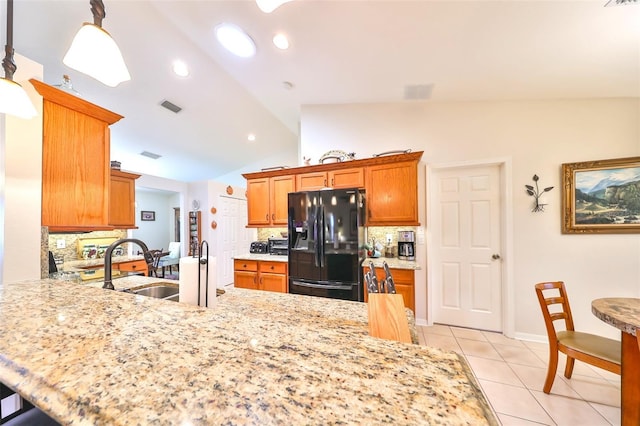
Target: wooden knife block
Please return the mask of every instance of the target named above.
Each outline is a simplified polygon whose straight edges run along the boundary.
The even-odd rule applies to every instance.
[[[368,293],[368,307],[369,333],[371,336],[408,343],[412,343],[408,322],[402,294]]]

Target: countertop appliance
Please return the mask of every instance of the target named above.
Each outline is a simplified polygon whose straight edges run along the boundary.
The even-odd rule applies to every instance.
[[[415,235],[414,231],[398,231],[398,259],[403,260],[415,260]]]
[[[250,244],[250,253],[263,254],[264,254],[268,253],[268,249],[267,242],[261,241],[255,241]]]
[[[366,255],[363,244],[366,240],[365,229],[365,192],[359,188],[288,193],[288,247],[289,293],[301,294],[356,301],[363,301],[363,284],[361,265]]]
[[[285,238],[268,238],[268,253],[271,255],[288,255],[288,240]]]

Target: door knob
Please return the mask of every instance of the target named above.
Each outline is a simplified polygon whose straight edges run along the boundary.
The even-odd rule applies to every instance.
[[[497,260],[501,258],[501,256],[500,255],[496,253],[497,254],[493,254],[492,257],[493,260]]]

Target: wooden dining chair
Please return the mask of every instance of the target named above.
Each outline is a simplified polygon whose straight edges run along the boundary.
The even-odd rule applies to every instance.
[[[148,250],[150,254],[151,252],[152,258],[152,263],[148,263],[148,275],[149,277],[154,276],[158,277],[157,268],[158,270],[158,264],[160,259],[164,254],[162,249],[158,250],[157,249]]]
[[[544,318],[549,341],[549,348],[550,352],[547,376],[543,389],[545,393],[549,394],[556,375],[558,360],[558,352],[564,353],[567,357],[564,376],[571,379],[575,360],[579,360],[619,375],[621,374],[621,342],[593,334],[575,331],[573,320],[564,282],[558,281],[535,284],[535,288]],[[564,321],[564,330],[557,331],[554,324],[555,321]],[[552,295],[544,294],[546,290],[550,291],[554,290]],[[551,311],[550,306],[559,305]]]

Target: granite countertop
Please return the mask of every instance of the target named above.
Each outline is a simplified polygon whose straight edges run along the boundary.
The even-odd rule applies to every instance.
[[[231,288],[218,299],[217,307],[211,309],[48,279],[0,285],[0,380],[63,424],[156,424],[160,425],[249,424],[498,424],[465,361],[459,355],[427,347],[373,338],[367,335],[363,303],[275,293],[264,298],[264,292]],[[127,287],[127,280],[138,280],[136,286],[160,279],[131,277],[113,281]]]
[[[637,329],[640,328],[640,298],[603,298],[592,301],[592,313],[598,318],[610,325],[617,328],[626,333],[637,336]]]
[[[363,266],[369,266],[369,262],[373,262],[376,268],[383,268],[383,262],[386,262],[390,268],[399,269],[405,269],[416,270],[420,269],[420,265],[415,261],[401,260],[397,258],[389,258],[383,257],[373,258],[367,257],[363,262]]]
[[[234,259],[239,260],[244,260],[267,261],[272,261],[288,263],[288,256],[282,255],[276,255],[252,253],[246,253],[244,254],[234,256]]]
[[[397,258],[389,258],[381,257],[379,258],[366,258],[363,263],[363,266],[368,266],[370,261],[373,261],[375,267],[383,268],[383,261],[386,261],[390,268],[416,270],[421,268],[418,263],[414,261],[401,260]],[[263,254],[247,253],[234,256],[234,259],[241,260],[272,261],[288,262],[288,256]]]
[[[86,269],[93,268],[100,268],[104,266],[104,258],[96,258],[94,259],[84,259],[69,261],[64,262],[63,267],[63,271],[71,271],[80,272]],[[112,256],[112,264],[122,263],[131,261],[144,260],[144,257],[141,255],[135,255],[131,256],[126,255],[122,256]]]

